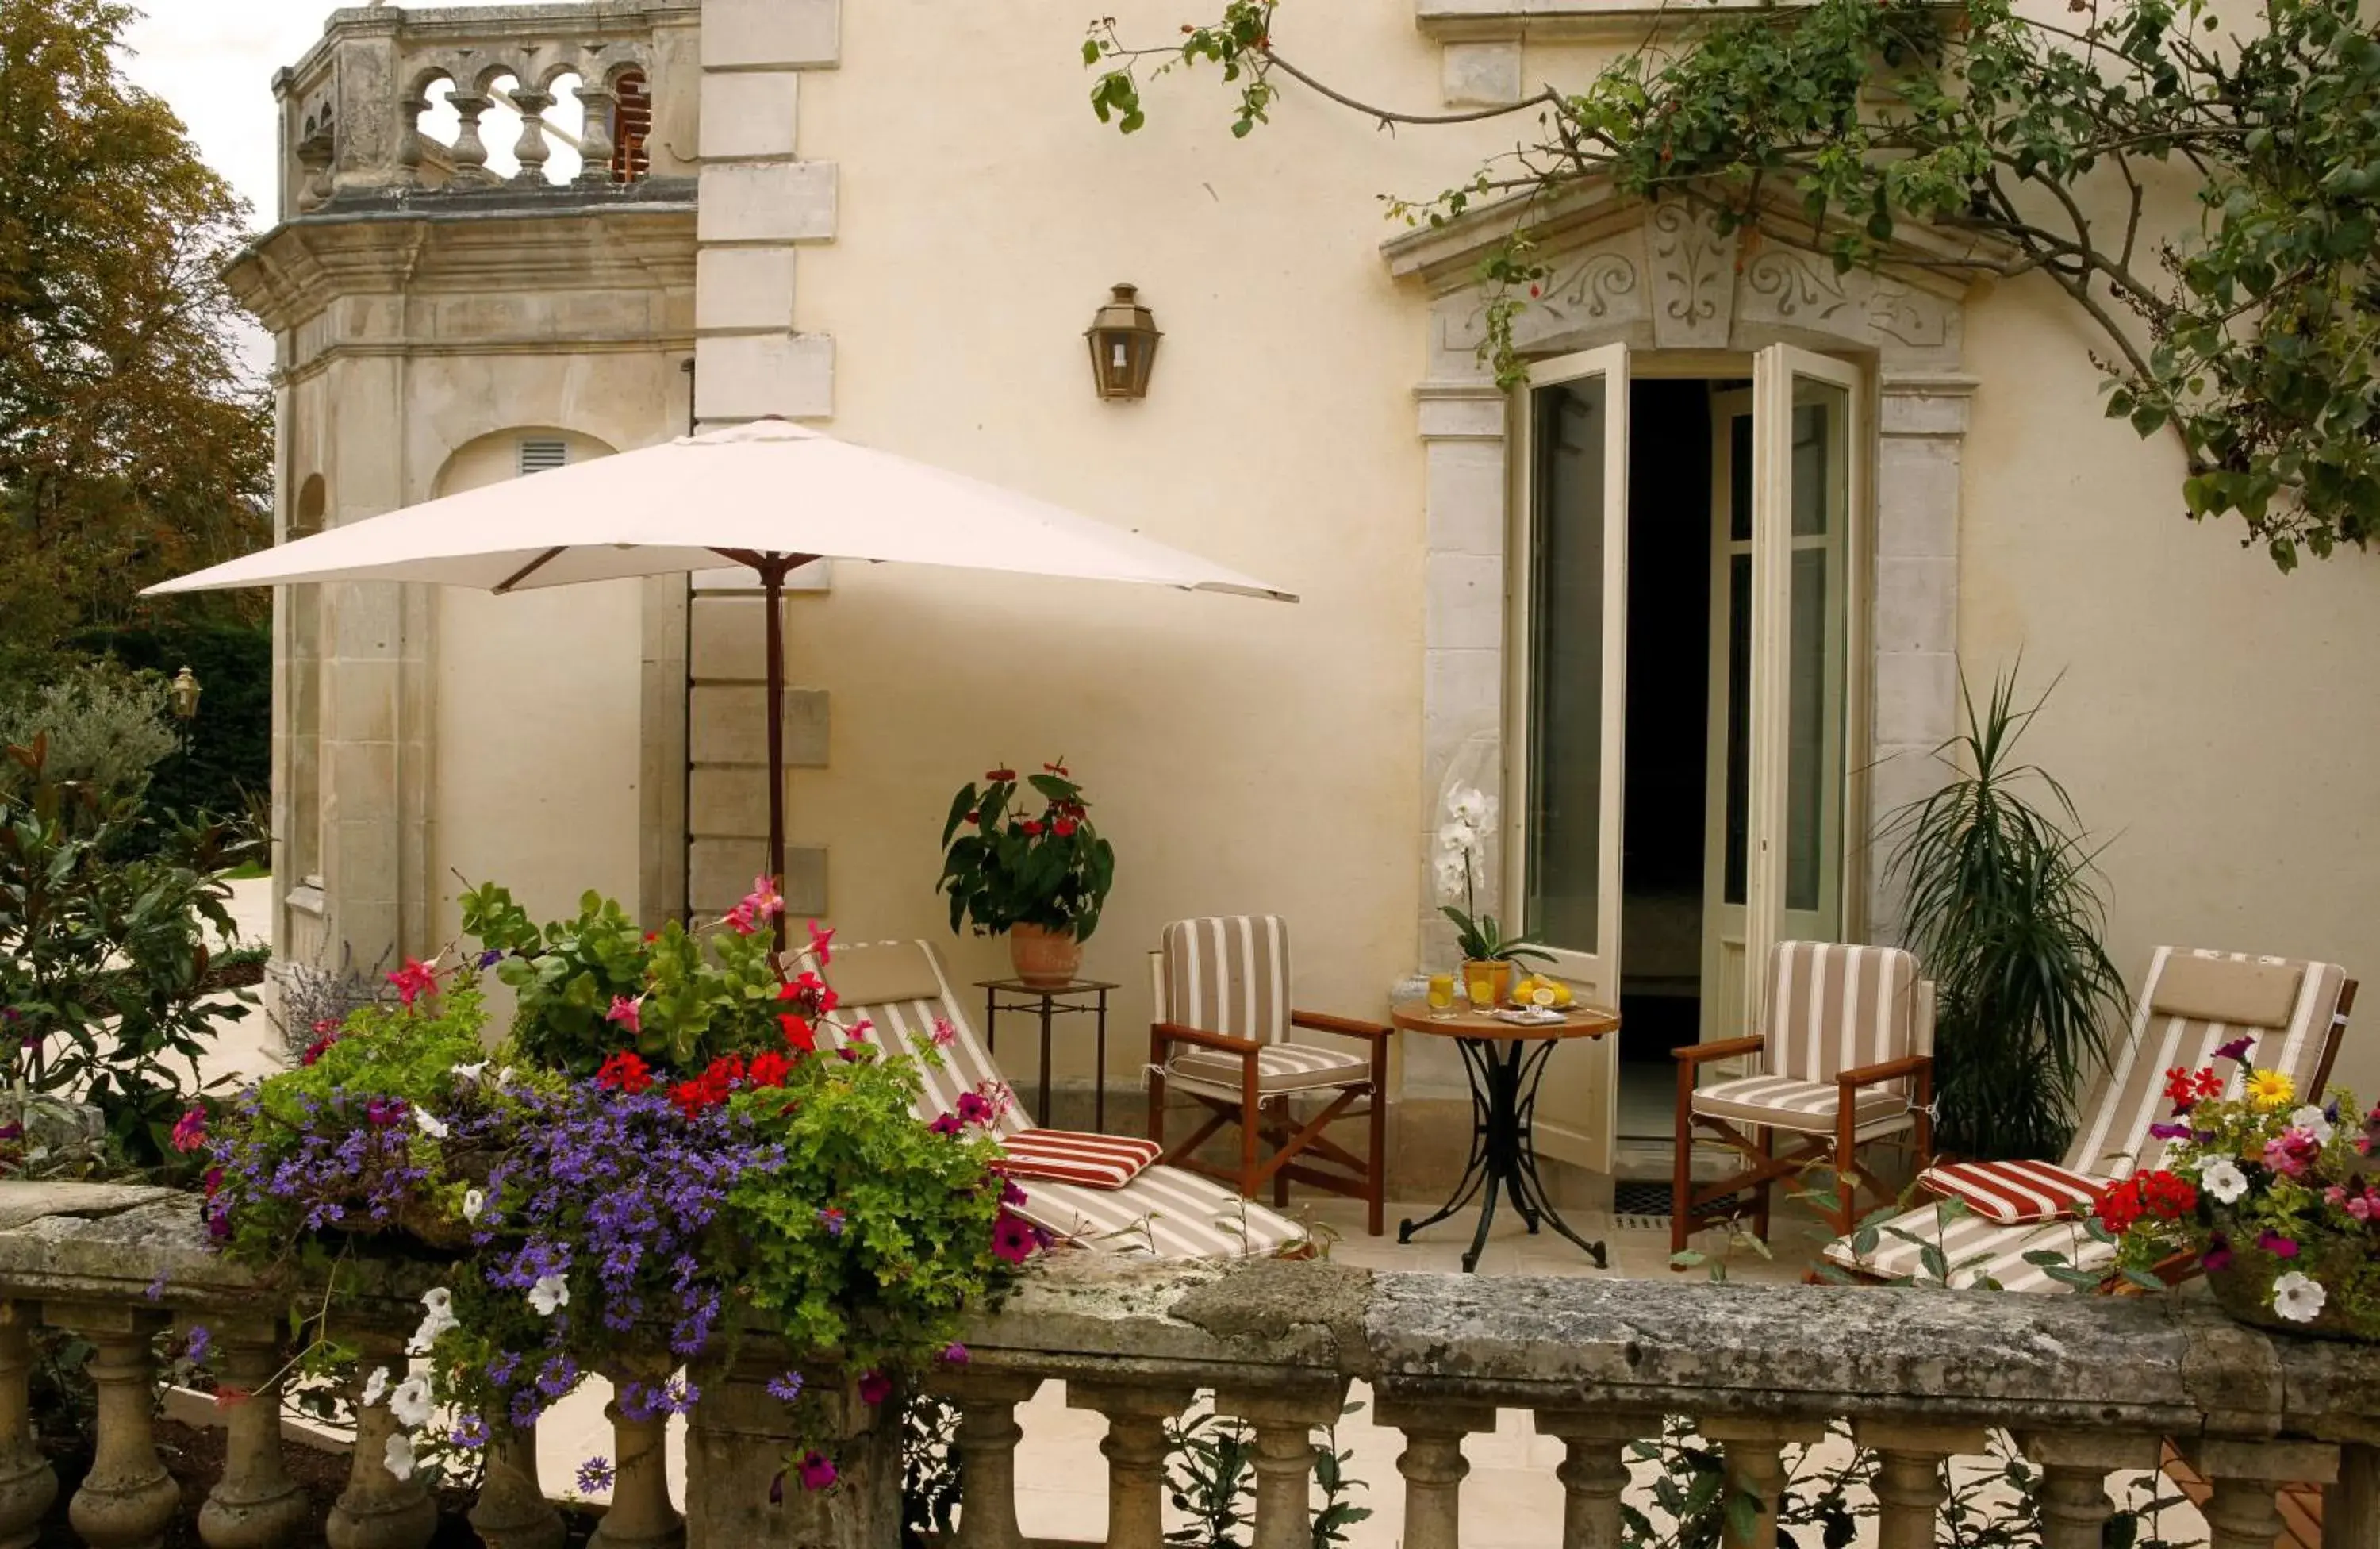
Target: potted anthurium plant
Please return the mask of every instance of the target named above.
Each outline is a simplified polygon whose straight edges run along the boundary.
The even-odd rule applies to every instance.
[[[1525,960],[1553,962],[1552,954],[1525,934],[1506,934],[1494,915],[1479,911],[1476,894],[1486,845],[1492,831],[1495,801],[1477,787],[1457,784],[1446,792],[1444,820],[1439,830],[1439,855],[1437,868],[1442,914],[1452,923],[1463,961],[1462,982],[1475,1004],[1481,1002],[1483,987],[1487,1006],[1501,1005],[1512,994],[1513,963]],[[1566,992],[1548,982],[1548,993],[1566,999]]]
[[[2242,1323],[2291,1332],[2380,1342],[2380,1108],[2360,1116],[2354,1094],[2335,1088],[2326,1100],[2302,1101],[2287,1072],[2244,1067],[2240,1096],[2226,1099],[2224,1082],[2213,1068],[2168,1070],[2166,1088],[2174,1111],[2153,1133],[2168,1142],[2162,1167],[2142,1171],[2107,1189],[2095,1205],[2095,1228],[2117,1241],[2120,1273],[2145,1285],[2194,1256],[2220,1304]],[[2218,1057],[2245,1060],[2250,1039],[2218,1049]]]
[[[1046,1238],[1010,1209],[1020,1198],[996,1170],[998,1093],[975,1105],[981,1121],[929,1124],[917,1115],[921,1068],[941,1063],[932,1034],[902,1048],[842,1011],[820,971],[832,958],[832,933],[812,924],[808,946],[781,960],[767,949],[781,900],[767,878],[724,921],[646,933],[592,895],[576,920],[538,926],[499,887],[474,889],[464,909],[481,950],[453,965],[411,961],[392,976],[396,1005],[364,1009],[322,1032],[293,1068],[180,1122],[173,1144],[206,1158],[204,1221],[224,1252],[286,1283],[305,1309],[303,1371],[357,1378],[382,1465],[398,1476],[524,1431],[592,1373],[613,1377],[622,1411],[637,1421],[686,1411],[750,1336],[773,1336],[788,1350],[789,1369],[770,1384],[798,1439],[777,1485],[828,1489],[836,1480],[834,1420],[790,1363],[832,1371],[861,1405],[882,1405],[936,1368],[967,1359],[955,1339],[961,1311],[990,1297]],[[367,1372],[342,1318],[391,1263],[435,1277],[404,1360]],[[492,969],[518,988],[522,1008],[509,1038],[485,1050],[478,975]],[[582,1489],[607,1486],[613,1465],[598,1457],[579,1471]]]
[[[944,865],[936,887],[949,896],[952,930],[971,923],[978,934],[1007,934],[1016,976],[1028,985],[1062,985],[1077,976],[1083,943],[1093,935],[1114,877],[1113,847],[1094,829],[1082,791],[1061,761],[1020,780],[1014,768],[998,767],[961,787],[951,803],[942,835]]]

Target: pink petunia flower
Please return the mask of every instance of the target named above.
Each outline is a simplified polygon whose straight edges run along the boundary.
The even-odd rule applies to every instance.
[[[2300,1253],[2300,1244],[2295,1240],[2268,1230],[2259,1235],[2256,1246],[2280,1259],[2294,1259]]]
[[[804,1488],[812,1492],[827,1490],[835,1483],[838,1476],[836,1467],[832,1459],[814,1450],[806,1454],[798,1468],[798,1476]]]
[[[606,1021],[621,1025],[630,1035],[640,1035],[640,1000],[614,995],[605,1018]]]

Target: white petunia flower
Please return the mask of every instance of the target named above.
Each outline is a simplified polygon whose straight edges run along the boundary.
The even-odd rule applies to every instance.
[[[2326,1290],[2322,1285],[2301,1272],[2290,1271],[2278,1276],[2274,1283],[2274,1309],[2280,1316],[2292,1322],[2310,1323],[2320,1314],[2326,1300]]]
[[[556,1310],[568,1304],[569,1295],[566,1280],[559,1274],[549,1274],[539,1278],[528,1291],[528,1299],[533,1309],[541,1316],[551,1316]]]
[[[2228,1156],[2216,1156],[2207,1160],[2201,1168],[2199,1179],[2201,1188],[2218,1202],[2228,1204],[2235,1202],[2248,1190],[2248,1179],[2236,1162]]]
[[[508,1065],[499,1070],[496,1079],[499,1086],[508,1085],[514,1074],[515,1067]]]
[[[452,1294],[450,1288],[440,1287],[425,1292],[420,1299],[423,1305],[431,1313],[442,1318],[452,1317]]]
[[[427,1423],[432,1412],[432,1397],[429,1380],[425,1375],[415,1374],[407,1377],[390,1393],[388,1402],[391,1412],[408,1430]]]
[[[426,1134],[434,1139],[445,1139],[450,1131],[447,1124],[426,1110],[417,1106],[412,1111],[417,1124]]]
[[[400,1481],[408,1480],[414,1470],[416,1460],[410,1438],[401,1432],[388,1436],[382,1462],[388,1472]]]
[[[476,1083],[480,1080],[487,1067],[487,1060],[472,1063],[459,1063],[451,1067],[451,1074],[464,1080]]]
[[[2308,1132],[2318,1145],[2327,1145],[2333,1137],[2334,1127],[2319,1105],[2307,1104],[2294,1111],[2289,1117],[2289,1127]]]
[[[368,1378],[362,1393],[361,1403],[367,1408],[379,1404],[385,1396],[389,1387],[389,1370],[383,1366],[374,1370]]]
[[[466,1189],[462,1203],[462,1214],[467,1222],[475,1223],[483,1212],[485,1201],[481,1190],[475,1189]]]

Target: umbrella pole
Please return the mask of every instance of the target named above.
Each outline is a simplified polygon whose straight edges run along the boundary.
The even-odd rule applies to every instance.
[[[782,616],[783,583],[789,566],[785,556],[770,554],[760,568],[766,601],[766,662],[765,665],[769,827],[768,867],[772,884],[782,896],[784,884],[784,776],[783,704],[784,669]],[[782,907],[775,921],[777,948],[782,954],[787,944],[789,921]]]

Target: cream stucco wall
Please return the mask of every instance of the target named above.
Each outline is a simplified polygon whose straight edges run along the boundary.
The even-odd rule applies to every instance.
[[[2380,637],[2371,623],[2380,597],[2380,556],[2350,551],[2282,577],[2257,549],[2242,549],[2238,520],[2194,526],[2181,517],[2182,452],[2169,434],[2143,443],[2126,424],[2103,419],[2097,376],[2083,358],[2094,340],[2048,287],[2015,283],[1969,309],[1969,359],[1984,384],[1974,397],[1961,543],[1961,644],[1969,676],[1982,681],[2022,653],[2025,680],[2039,689],[2064,674],[2023,750],[2065,783],[2104,850],[2112,909],[2110,950],[2135,986],[2155,943],[2322,957],[2380,982],[2380,809],[2372,776],[2380,752]],[[2343,1048],[2338,1076],[2368,1097],[2380,1093],[2380,1044],[2368,1008]]]
[[[842,568],[833,593],[792,604],[793,679],[834,691],[832,767],[794,779],[794,837],[829,843],[835,921],[851,935],[923,934],[946,943],[965,977],[1005,970],[1000,944],[951,938],[934,883],[939,827],[953,788],[996,762],[1066,758],[1119,850],[1119,880],[1086,971],[1121,982],[1110,1075],[1129,1080],[1148,1016],[1143,957],[1165,920],[1209,912],[1278,911],[1292,923],[1301,1003],[1377,1014],[1389,982],[1413,967],[1418,893],[1408,836],[1419,827],[1423,464],[1412,393],[1425,368],[1427,298],[1392,284],[1378,261],[1380,189],[1438,187],[1488,141],[1450,138],[1395,140],[1309,98],[1283,101],[1267,129],[1235,142],[1214,79],[1160,82],[1148,128],[1127,140],[1091,119],[1078,53],[1083,16],[1061,4],[978,9],[907,0],[844,9],[844,68],[814,79],[802,102],[805,151],[838,161],[843,196],[835,241],[803,255],[797,320],[836,337],[835,433],[1032,491],[1252,572],[1303,595],[1297,605],[931,572]],[[1395,6],[1334,18],[1305,62],[1402,102],[1434,97],[1438,57]],[[1112,282],[1136,283],[1165,334],[1146,402],[1105,405],[1093,395],[1082,332]],[[1162,4],[1123,7],[1125,27],[1162,36],[1181,18]],[[1061,1059],[1061,1075],[1088,1076],[1087,1058]]]

